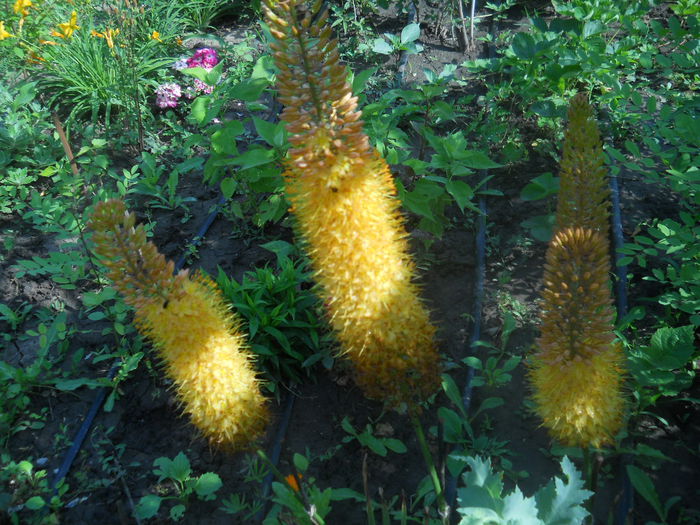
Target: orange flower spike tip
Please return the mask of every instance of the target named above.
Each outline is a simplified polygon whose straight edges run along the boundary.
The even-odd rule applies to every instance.
[[[264,0],[263,7],[269,27],[276,40],[271,45],[279,72],[277,77],[279,98],[285,106],[282,116],[290,133],[290,147],[284,176],[290,201],[302,237],[312,262],[319,289],[343,351],[353,363],[357,381],[367,395],[385,401],[389,406],[414,405],[436,391],[439,386],[439,357],[434,340],[435,329],[419,296],[412,262],[391,174],[386,163],[371,147],[362,127],[361,115],[342,66],[321,1],[315,1],[311,7],[301,0]]]

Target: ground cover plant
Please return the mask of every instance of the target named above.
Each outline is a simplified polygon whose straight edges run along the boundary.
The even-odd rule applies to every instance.
[[[247,523],[284,524],[698,523],[700,291],[698,249],[700,7],[694,1],[514,0],[485,3],[367,0],[321,2],[300,0],[93,3],[16,0],[0,9],[0,523]]]

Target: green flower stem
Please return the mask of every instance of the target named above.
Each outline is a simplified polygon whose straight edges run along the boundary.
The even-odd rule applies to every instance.
[[[445,499],[443,490],[434,461],[430,452],[424,432],[421,423],[415,411],[409,410],[411,421],[414,427],[426,465],[428,469],[435,490],[436,496],[438,502],[439,514],[444,523],[449,523],[449,509]]]

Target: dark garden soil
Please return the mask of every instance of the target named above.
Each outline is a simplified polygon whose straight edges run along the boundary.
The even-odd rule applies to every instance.
[[[101,410],[67,478],[74,499],[61,513],[62,524],[134,524],[130,509],[143,495],[172,493],[172,486],[158,485],[152,471],[153,459],[186,453],[195,474],[217,472],[225,484],[214,502],[191,501],[182,523],[199,524],[243,523],[219,510],[221,498],[243,490],[252,499],[258,486],[243,482],[250,455],[229,455],[211,449],[180,413],[154,356],[120,387],[120,395],[109,413]],[[313,463],[307,476],[316,478],[318,487],[350,488],[363,494],[363,463],[365,456],[369,490],[376,501],[413,494],[426,472],[408,417],[382,410],[381,404],[366,399],[352,381],[345,365],[338,361],[331,371],[318,370],[316,382],[301,385],[293,392],[284,392],[281,403],[271,402],[274,417],[262,447],[269,451],[288,395],[295,396],[293,413],[283,442],[280,471],[291,474],[291,458],[295,452],[327,457]],[[547,211],[543,204],[521,201],[519,192],[531,178],[546,171],[556,172],[556,164],[532,151],[527,161],[509,170],[495,171],[489,185],[502,191],[505,196],[488,198],[487,265],[482,339],[497,344],[503,325],[503,309],[522,308],[518,327],[509,339],[507,354],[526,356],[534,344],[545,244],[531,240],[521,221]],[[441,351],[453,363],[469,355],[475,267],[475,220],[452,210],[453,227],[439,240],[426,244],[426,234],[414,229],[411,234],[424,296],[438,328]],[[527,496],[558,472],[558,460],[550,455],[551,441],[528,407],[524,360],[515,371],[513,380],[504,387],[474,389],[473,407],[489,396],[503,397],[505,404],[478,418],[473,425],[505,443],[512,466],[507,484],[523,470],[530,476],[517,481]],[[80,311],[82,290],[66,291],[43,277],[15,278],[16,262],[61,249],[55,242],[30,229],[19,232],[12,250],[0,263],[0,299],[14,308],[23,302],[48,307],[56,298],[65,304],[69,322],[79,327],[70,348],[98,349],[105,343],[102,321],[89,321]],[[700,503],[690,495],[700,484],[697,444],[700,431],[698,404],[674,403],[664,415],[672,426],[662,429],[651,418],[638,422],[637,441],[657,448],[673,459],[653,475],[662,501],[674,495],[684,495],[684,504],[700,513]],[[44,428],[23,431],[12,437],[10,447],[14,458],[45,458],[48,472],[58,468],[97,391],[82,388],[73,392],[45,391],[33,400],[35,412],[48,407]],[[239,225],[224,217],[217,218],[188,268],[217,272],[217,266],[238,279],[247,270],[272,262],[275,256],[258,245],[273,238],[293,239],[290,229],[279,226],[265,231],[265,240],[234,237]],[[149,218],[156,223],[154,241],[169,259],[177,259],[219,197],[218,192],[194,180],[181,182],[180,194],[198,199],[189,208],[194,218],[184,223],[181,215],[159,211]],[[419,12],[424,29],[424,53],[409,58],[407,82],[421,79],[423,66],[439,72],[446,63],[460,64],[467,58],[487,54],[481,44],[465,54],[456,50],[456,42],[435,21],[437,7],[420,3]],[[641,220],[672,214],[673,197],[656,192],[646,184],[622,177],[624,232],[629,236]],[[378,436],[399,438],[408,446],[408,453],[383,457],[365,451],[355,440],[338,447],[347,435],[339,423],[347,416],[357,430],[372,422]],[[601,492],[596,504],[596,519],[605,523],[620,493],[621,464],[614,455],[604,463]],[[363,504],[338,502],[326,523],[344,525],[365,524]],[[11,363],[30,363],[36,355],[36,340],[7,348],[1,358]],[[99,367],[84,359],[77,374],[98,378],[106,375],[111,363],[104,360]],[[399,32],[406,19],[389,13],[379,21],[382,31]],[[423,416],[425,427],[437,426],[436,408],[449,402],[440,395]],[[639,497],[634,512],[640,523],[656,516]],[[18,227],[13,216],[0,217],[0,231]],[[464,385],[466,369],[453,372],[459,385]],[[504,23],[516,28],[522,17],[519,13]],[[687,396],[700,398],[700,384]],[[440,452],[434,435],[430,440],[436,454]],[[148,523],[169,523],[165,516]]]

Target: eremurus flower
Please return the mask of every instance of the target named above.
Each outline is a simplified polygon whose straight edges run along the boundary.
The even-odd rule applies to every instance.
[[[298,229],[311,259],[320,293],[329,312],[330,320],[343,349],[354,365],[357,382],[369,396],[384,400],[391,405],[412,404],[435,392],[439,384],[439,357],[434,341],[435,330],[418,295],[418,288],[414,281],[415,268],[408,252],[407,234],[404,229],[392,176],[386,163],[371,147],[362,127],[361,113],[347,81],[345,68],[340,64],[336,41],[332,37],[327,11],[320,12],[322,2],[318,1],[308,8],[302,0],[265,0],[264,11],[272,34],[276,40],[271,46],[279,72],[277,77],[279,98],[285,107],[281,118],[286,122],[291,144],[284,176]]]
[[[610,263],[607,238],[609,206],[602,149],[598,129],[592,117],[592,111],[584,97],[578,96],[572,100],[561,168],[561,186],[557,210],[556,231],[547,251],[542,302],[541,332],[530,371],[530,379],[533,386],[536,411],[552,435],[567,446],[600,447],[611,442],[622,426],[625,401],[622,392],[624,358],[620,344],[613,333],[614,313],[609,281]]]
[[[112,200],[97,205],[89,224],[94,233],[95,252],[101,257],[117,290],[124,295],[125,301],[135,307],[135,323],[140,332],[152,342],[160,354],[167,374],[174,382],[178,398],[184,410],[198,429],[215,445],[233,449],[245,447],[263,432],[267,417],[265,401],[260,392],[260,384],[253,369],[251,355],[244,349],[245,343],[237,318],[224,306],[223,299],[211,281],[201,276],[190,278],[185,271],[173,277],[173,267],[146,238],[146,234],[142,226],[136,226],[133,214],[127,212],[123,201]]]
[[[610,270],[607,239],[601,234],[590,229],[568,228],[558,232],[551,242],[547,253],[542,306],[541,335],[537,342],[538,348],[530,374],[537,411],[552,435],[567,446],[588,446],[599,447],[612,441],[623,423],[624,399],[621,392],[623,377],[622,369],[624,358],[620,345],[612,331],[614,316],[611,300],[608,274]]]

